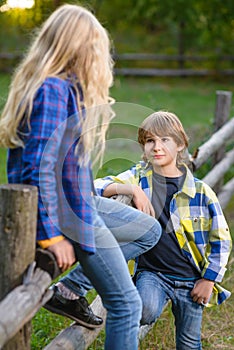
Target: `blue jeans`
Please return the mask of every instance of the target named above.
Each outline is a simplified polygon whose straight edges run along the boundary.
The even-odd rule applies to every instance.
[[[105,350],[138,350],[138,342],[137,338],[142,309],[141,300],[130,276],[126,262],[128,260],[136,257],[148,250],[156,244],[161,235],[161,228],[157,220],[133,208],[120,203],[111,199],[95,196],[94,201],[95,208],[94,215],[96,254],[89,254],[81,250],[78,244],[74,243],[74,247],[81,265],[77,265],[68,275],[61,279],[66,286],[79,295],[85,294],[87,289],[94,287],[102,299],[103,304],[107,311]]]
[[[194,286],[195,281],[176,281],[169,279],[160,273],[155,273],[148,271],[142,271],[137,274],[136,283],[137,288],[142,300],[143,308],[141,324],[152,324],[158,319],[168,301],[171,300],[172,304],[172,311],[175,319],[176,335],[176,350],[190,350],[194,349],[198,350],[202,350],[201,339],[201,333],[202,315],[204,306],[194,303],[190,294]]]

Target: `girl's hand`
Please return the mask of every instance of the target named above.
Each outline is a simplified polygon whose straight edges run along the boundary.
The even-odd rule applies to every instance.
[[[63,272],[73,265],[76,261],[75,253],[72,244],[66,239],[63,240],[48,247],[47,249],[51,251],[55,256],[59,267]]]
[[[142,189],[138,186],[137,185],[133,185],[132,188],[133,201],[137,209],[140,210],[145,213],[154,217],[155,217],[155,213],[152,205],[150,201]]]
[[[192,297],[194,302],[196,302],[199,304],[207,304],[209,300],[213,290],[214,282],[203,278],[201,279],[200,279],[196,282],[192,291],[191,294]]]

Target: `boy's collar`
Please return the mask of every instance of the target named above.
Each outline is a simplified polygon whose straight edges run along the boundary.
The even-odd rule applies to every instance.
[[[183,172],[187,173],[186,174],[185,178],[181,191],[182,192],[189,196],[189,197],[194,198],[196,194],[196,190],[194,177],[187,165],[184,162],[181,167]],[[153,168],[151,164],[149,162],[147,163],[144,161],[140,161],[141,171],[141,176],[145,176],[147,171],[151,172],[151,175],[153,172]]]
[[[186,173],[185,179],[182,187],[181,191],[189,196],[189,197],[194,198],[196,194],[196,190],[194,177],[187,165],[184,163],[183,162],[182,168],[184,168]]]

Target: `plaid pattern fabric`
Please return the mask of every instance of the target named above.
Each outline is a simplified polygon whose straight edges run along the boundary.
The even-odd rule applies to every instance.
[[[30,118],[30,129],[26,126],[20,128],[25,146],[9,150],[7,170],[8,174],[8,181],[11,183],[30,184],[38,187],[39,193],[38,212],[37,241],[51,240],[66,235],[78,242],[85,251],[95,252],[94,234],[92,224],[92,203],[91,190],[92,178],[90,166],[79,166],[75,152],[75,147],[82,131],[77,128],[81,117],[85,114],[80,115],[77,104],[76,91],[69,80],[63,80],[55,77],[51,77],[46,79],[37,92],[34,99],[33,108]],[[83,99],[81,87],[77,85],[82,101]]]
[[[221,282],[223,278],[231,249],[232,244],[229,229],[217,198],[215,194],[211,188],[203,182],[194,177],[188,168],[184,165],[186,172],[185,180],[182,189],[174,195],[170,205],[171,218],[174,230],[180,246],[184,253],[191,262],[199,271],[202,277],[216,282],[210,304],[221,304],[226,298],[230,296],[230,292],[222,288],[217,282]],[[102,179],[95,180],[95,185],[98,195],[102,195],[104,190],[112,182],[122,183],[139,184],[149,198],[152,198],[152,168],[147,166],[144,162],[140,162],[128,170],[116,176],[108,176]]]

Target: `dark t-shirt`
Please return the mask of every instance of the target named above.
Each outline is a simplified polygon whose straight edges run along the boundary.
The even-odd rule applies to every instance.
[[[192,279],[197,278],[200,276],[197,270],[183,254],[176,237],[170,217],[170,203],[174,194],[181,189],[185,178],[185,174],[179,177],[172,178],[164,177],[155,173],[153,175],[153,187],[152,204],[155,211],[155,215],[162,227],[162,235],[159,241],[151,250],[144,254],[139,259],[138,270],[147,270],[155,272],[160,272],[172,278],[185,279]]]

